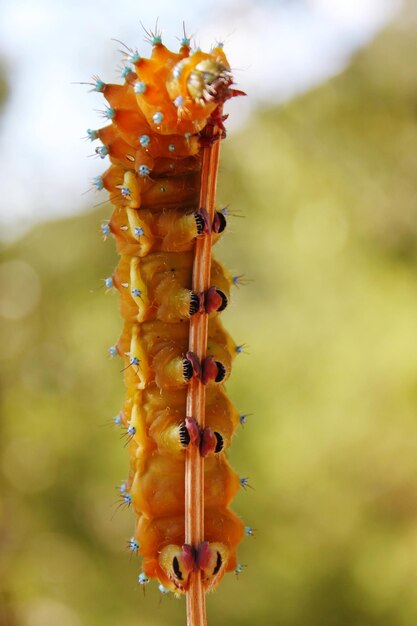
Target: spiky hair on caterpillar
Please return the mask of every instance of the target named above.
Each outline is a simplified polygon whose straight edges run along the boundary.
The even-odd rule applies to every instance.
[[[246,534],[242,521],[228,508],[242,482],[227,461],[227,452],[241,418],[227,396],[224,385],[231,372],[233,360],[241,350],[222,326],[219,315],[227,306],[235,279],[211,255],[211,248],[226,228],[226,211],[213,207],[217,166],[208,160],[225,136],[223,102],[243,93],[235,89],[229,64],[221,44],[216,44],[209,53],[191,49],[189,38],[184,35],[177,53],[164,47],[160,33],[148,33],[153,52],[148,59],[129,49],[122,84],[108,84],[96,77],[92,86],[108,101],[102,116],[110,123],[99,130],[88,129],[87,138],[103,142],[96,150],[97,156],[110,159],[110,167],[93,181],[98,190],[107,189],[114,210],[110,220],[102,225],[103,238],[113,235],[120,258],[117,268],[104,284],[119,291],[123,328],[119,340],[110,348],[110,354],[122,358],[127,397],[116,422],[125,429],[130,459],[129,474],[122,493],[123,503],[132,506],[137,516],[136,530],[129,542],[130,549],[143,557],[143,570],[138,579],[143,586],[152,578],[158,579],[162,592],[187,593],[198,574],[205,592],[215,588],[224,574],[237,569],[236,548]],[[204,488],[199,496],[204,505],[200,514],[204,535],[197,543],[187,542],[187,480],[192,450],[204,464]],[[199,415],[189,415],[188,406],[198,387],[204,399]],[[195,350],[191,349],[197,332],[201,345]],[[203,264],[204,282],[196,266],[198,260]]]

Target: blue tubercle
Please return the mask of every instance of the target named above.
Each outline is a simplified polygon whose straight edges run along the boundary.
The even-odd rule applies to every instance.
[[[140,289],[136,288],[134,288],[131,293],[135,297],[141,297],[142,293]]]
[[[181,46],[190,47],[191,39],[185,36],[181,39],[180,44]]]
[[[150,170],[148,166],[143,164],[144,165],[140,165],[138,170],[139,174],[141,177],[145,177],[149,176],[150,172]]]
[[[234,286],[238,287],[243,286],[252,281],[243,274],[241,274],[232,277],[232,282]]]
[[[127,506],[130,506],[132,502],[132,498],[130,494],[126,493],[123,496],[123,500],[126,505],[127,503]]]
[[[161,594],[166,594],[170,593],[168,589],[167,589],[161,584],[159,584],[158,589],[159,590]]]
[[[98,79],[95,82],[94,87],[94,91],[99,92],[103,92],[106,85],[105,84],[102,80]]]
[[[98,155],[103,159],[108,155],[108,151],[107,147],[103,145],[104,146],[101,146],[97,147],[95,151],[97,155]]]
[[[130,357],[129,361],[130,365],[134,365],[139,366],[140,362],[140,359],[137,357]]]
[[[164,117],[162,113],[163,112],[156,112],[153,116],[153,120],[155,124],[159,124],[163,121]]]
[[[181,75],[182,71],[182,67],[181,63],[179,63],[174,67],[173,74],[174,78],[179,79]]]
[[[190,132],[186,132],[184,135],[184,136],[187,141],[191,138],[191,134]]]
[[[235,571],[236,576],[237,575],[241,574],[244,570],[245,565],[238,563],[234,571]]]
[[[254,529],[252,527],[248,526],[245,527],[245,532],[246,536],[254,536]]]
[[[125,80],[128,75],[128,74],[132,73],[132,69],[128,66],[124,66],[122,69],[121,73],[121,77]]]
[[[162,43],[162,39],[161,35],[154,35],[151,40],[151,45],[157,45]]]
[[[113,279],[111,276],[104,279],[105,285],[107,289],[111,289],[114,286]]]
[[[134,92],[137,94],[141,94],[145,93],[147,87],[145,82],[141,81],[138,81],[134,83]]]
[[[127,432],[127,433],[129,437],[133,437],[136,433],[136,428],[132,425],[128,427]]]
[[[141,585],[145,585],[149,583],[149,579],[144,573],[140,573],[138,577],[138,583]]]
[[[142,227],[136,227],[134,230],[134,235],[137,237],[143,236],[144,235],[144,231]]]
[[[249,478],[247,477],[242,477],[239,479],[241,487],[245,489],[248,487],[250,487],[249,480]]]
[[[171,152],[175,151],[175,146],[174,144],[170,144],[168,147],[168,150]]]
[[[141,58],[141,56],[137,50],[136,51],[135,50],[129,58],[128,56],[128,62],[132,64],[134,64],[138,62]]]
[[[127,491],[127,487],[125,482],[122,482],[119,487],[119,490],[121,494],[125,494]]]
[[[131,552],[137,553],[140,548],[140,545],[134,537],[131,537],[129,540],[128,545]]]
[[[102,114],[106,119],[113,120],[115,115],[115,111],[113,108],[109,107],[106,106],[105,112],[104,110],[102,113]]]
[[[98,132],[95,130],[89,128],[86,132],[87,134],[88,139],[91,141],[98,139]]]
[[[114,344],[112,347],[111,345],[108,349],[109,356],[112,358],[116,357],[118,353],[117,347]]]
[[[235,350],[237,354],[241,354],[244,350],[245,345],[243,344],[239,345],[238,344],[235,348]]]
[[[131,191],[129,187],[124,186],[121,188],[121,192],[122,196],[127,197],[129,197],[131,195]]]
[[[101,176],[97,176],[93,178],[93,184],[96,188],[96,189],[100,191],[103,190],[104,186],[103,180]]]
[[[151,141],[149,136],[147,135],[143,135],[139,137],[139,142],[141,146],[145,148],[148,147]]]
[[[101,231],[103,236],[106,237],[110,235],[110,233],[111,233],[109,224],[106,222],[105,222],[101,224]]]
[[[177,108],[181,107],[184,103],[184,98],[181,94],[174,99],[174,104]]]
[[[116,415],[113,419],[115,425],[117,426],[121,426],[122,422],[122,420],[120,414],[118,415]]]
[[[243,426],[247,423],[247,419],[248,415],[244,414],[241,414],[239,417],[240,424]]]

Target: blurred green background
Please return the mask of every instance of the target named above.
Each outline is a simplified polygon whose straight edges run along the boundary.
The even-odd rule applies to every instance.
[[[238,579],[231,574],[208,600],[209,624],[236,626],[409,626],[417,624],[417,288],[416,205],[417,141],[416,22],[404,19],[394,24],[358,55],[344,73],[288,104],[256,111],[245,128],[223,143],[219,199],[245,215],[230,219],[228,232],[217,247],[217,254],[232,271],[254,280],[236,291],[224,321],[238,343],[248,343],[248,353],[239,357],[228,390],[240,410],[253,414],[236,438],[230,455],[234,467],[256,487],[238,496],[233,507],[257,533],[243,543],[238,554],[245,571]],[[121,404],[123,393],[119,362],[107,360],[106,349],[117,339],[120,328],[116,296],[104,292],[101,279],[111,273],[116,261],[113,241],[101,242],[100,223],[111,214],[108,204],[73,218],[41,224],[1,251],[0,279],[2,408],[0,484],[3,496],[0,507],[0,626],[184,625],[185,602],[163,597],[150,585],[144,596],[136,581],[141,564],[124,547],[133,527],[132,511],[114,512],[118,485],[125,475],[128,460],[117,430],[109,423]]]

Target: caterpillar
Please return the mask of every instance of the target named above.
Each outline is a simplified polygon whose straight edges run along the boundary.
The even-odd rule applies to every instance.
[[[103,95],[107,103],[104,116],[110,123],[98,130],[87,130],[88,139],[102,141],[95,153],[110,160],[110,167],[93,181],[96,189],[106,189],[114,208],[111,219],[102,225],[103,236],[113,235],[120,260],[113,274],[104,281],[107,287],[119,290],[123,330],[117,343],[110,348],[110,355],[122,358],[126,395],[122,409],[115,422],[125,429],[130,460],[128,479],[121,487],[122,503],[133,507],[136,514],[135,531],[129,547],[142,556],[143,568],[138,580],[143,585],[156,578],[163,593],[187,594],[188,611],[204,614],[204,593],[215,588],[225,573],[237,569],[236,549],[246,532],[242,522],[228,506],[243,483],[227,461],[227,452],[241,418],[226,394],[224,383],[230,375],[234,358],[240,350],[221,324],[220,315],[229,303],[232,278],[223,266],[211,257],[211,248],[226,228],[226,211],[214,208],[220,142],[225,136],[223,102],[243,93],[234,88],[231,70],[221,44],[215,45],[209,53],[191,49],[190,39],[184,34],[177,53],[166,49],[159,33],[148,33],[153,52],[145,59],[135,50],[127,49],[122,84],[105,83],[96,77],[92,87]]]

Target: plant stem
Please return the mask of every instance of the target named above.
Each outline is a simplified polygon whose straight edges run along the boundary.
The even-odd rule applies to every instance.
[[[187,448],[185,460],[185,542],[196,548],[204,539],[204,461],[197,445],[191,445]],[[203,147],[200,198],[200,207],[208,211],[209,223],[213,224],[220,146],[220,138]],[[210,286],[211,255],[212,249],[212,234],[206,234],[196,239],[192,284],[192,288],[195,293],[206,292]],[[205,594],[202,583],[201,571],[191,573],[189,588],[186,595],[187,605],[187,626],[206,626]],[[189,350],[195,353],[201,363],[206,355],[208,328],[208,315],[204,313],[197,313],[190,319]],[[192,378],[187,395],[187,416],[195,418],[201,430],[205,424],[205,386],[196,378]],[[211,138],[219,132],[217,126],[211,126],[209,131]]]

